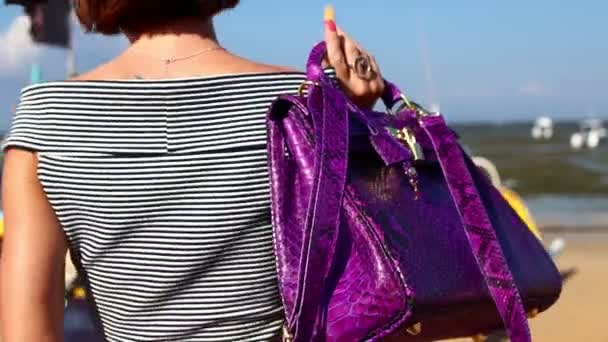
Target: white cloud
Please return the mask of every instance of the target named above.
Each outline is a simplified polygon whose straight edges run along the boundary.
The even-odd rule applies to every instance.
[[[2,48],[0,51],[0,73],[7,74],[11,74],[28,66],[28,64],[35,60],[37,56],[41,53],[41,48],[35,45],[29,34],[30,24],[29,16],[18,16],[11,24],[7,30],[0,35],[0,45]]]
[[[530,81],[520,86],[519,90],[519,94],[521,95],[535,97],[542,96],[546,96],[551,94],[551,90],[547,86],[540,82],[536,81]]]

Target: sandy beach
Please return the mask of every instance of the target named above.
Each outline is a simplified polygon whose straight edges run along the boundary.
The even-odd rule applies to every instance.
[[[608,232],[606,233],[566,234],[567,245],[562,255],[556,259],[557,264],[561,271],[575,270],[574,274],[565,282],[561,298],[553,307],[530,322],[535,341],[549,341],[553,342],[566,341],[608,342],[608,278]],[[549,234],[545,238],[548,242],[555,235]]]
[[[530,325],[533,335],[533,341],[548,342],[608,342],[608,295],[606,291],[608,287],[608,229],[601,229],[600,232],[572,233],[564,232],[544,233],[544,241],[548,244],[555,238],[560,237],[566,239],[566,246],[562,254],[557,257],[556,262],[562,273],[570,273],[570,277],[565,282],[561,298],[552,308],[530,321]],[[457,339],[443,342],[471,342],[471,339]]]
[[[552,308],[530,321],[530,325],[533,335],[533,341],[548,342],[608,342],[608,267],[608,228],[605,233],[570,234],[566,233],[557,235],[553,233],[545,235],[544,239],[547,243],[557,236],[566,238],[566,246],[562,254],[556,258],[556,263],[561,271],[574,271],[571,277],[565,282],[561,298]],[[461,339],[450,342],[460,342],[471,341],[471,339]]]

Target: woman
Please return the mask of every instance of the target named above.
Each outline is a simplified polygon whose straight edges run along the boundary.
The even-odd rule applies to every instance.
[[[238,0],[194,0],[170,1],[128,0],[79,0],[74,6],[85,29],[105,34],[124,33],[131,43],[124,53],[108,63],[68,81],[37,84],[23,89],[21,102],[7,141],[3,188],[6,229],[1,272],[12,276],[2,277],[1,304],[3,342],[62,341],[64,259],[68,247],[76,257],[75,262],[87,278],[106,341],[220,341],[271,340],[279,338],[284,317],[276,285],[265,145],[265,112],[277,94],[294,93],[306,77],[303,73],[282,67],[260,64],[235,55],[222,48],[213,29],[212,16],[238,5]],[[375,62],[357,43],[337,28],[330,9],[325,17],[325,36],[328,46],[328,60],[344,90],[361,106],[372,106],[385,87]]]

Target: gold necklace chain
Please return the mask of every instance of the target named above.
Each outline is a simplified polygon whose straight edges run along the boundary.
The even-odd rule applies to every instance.
[[[223,50],[224,48],[220,46],[213,46],[215,47],[206,48],[189,55],[180,57],[160,58],[158,57],[148,51],[132,47],[131,48],[132,51],[139,52],[160,60],[164,64],[165,68],[165,75],[169,74],[168,73],[168,69],[169,65],[176,62],[185,60],[210,52],[219,50]]]

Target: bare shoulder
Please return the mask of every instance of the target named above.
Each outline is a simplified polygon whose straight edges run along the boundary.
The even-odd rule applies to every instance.
[[[119,74],[118,69],[113,62],[108,62],[97,67],[91,70],[73,76],[68,80],[73,81],[98,80],[101,80],[111,78],[118,78],[117,74]]]
[[[14,175],[26,175],[33,176],[32,179],[35,179],[37,162],[37,156],[35,152],[31,150],[16,148],[8,148],[4,154],[4,160],[3,167],[5,172],[1,173],[4,178],[13,176]],[[19,172],[9,172],[17,170]],[[1,182],[4,184],[7,182]]]
[[[223,65],[230,70],[224,70],[231,73],[270,73],[293,72],[298,72],[298,70],[292,67],[276,65],[262,63],[231,54],[228,58],[229,62]]]
[[[300,71],[292,67],[275,65],[262,63],[226,52],[211,56],[207,56],[207,58],[174,65],[172,69],[171,77],[211,76],[221,74],[269,73],[279,73],[298,72]],[[147,61],[135,60],[133,56],[123,55],[92,70],[70,78],[70,81],[101,80],[116,79],[151,78],[163,78],[163,75],[158,73],[163,68],[157,64],[150,64],[152,61]],[[132,69],[135,64],[139,67],[137,70]]]
[[[252,63],[250,67],[250,68],[253,72],[264,73],[271,73],[294,72],[298,72],[300,71],[296,69],[291,67],[285,66],[276,65],[264,64],[254,62],[250,62]]]

